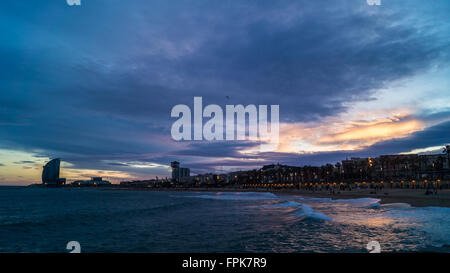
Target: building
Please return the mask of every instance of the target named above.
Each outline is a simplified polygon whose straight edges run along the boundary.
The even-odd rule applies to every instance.
[[[169,182],[168,181],[167,179],[149,179],[147,180],[143,180],[125,181],[121,181],[120,184],[121,187],[130,187],[141,188],[154,187],[158,187]]]
[[[65,185],[66,181],[65,177],[64,179],[59,177],[60,173],[60,159],[56,158],[57,159],[53,159],[46,164],[43,168],[42,177],[42,183],[46,185],[54,185],[56,186]]]
[[[103,186],[110,185],[112,184],[108,181],[102,179],[104,178],[100,177],[93,177],[89,180],[78,180],[73,182],[72,185],[75,186]]]
[[[180,167],[180,163],[176,161],[172,161],[174,162],[171,162],[172,172],[172,180],[175,182],[182,182],[188,180],[190,176],[190,169],[188,168],[184,168]]]
[[[358,158],[353,158],[342,161],[342,171],[345,179],[351,179],[360,181],[367,180],[409,180],[426,178],[437,179],[447,179],[450,175],[450,170],[448,167],[448,157],[443,154],[427,154],[423,155],[413,154],[396,154],[394,155],[382,155],[378,157]]]

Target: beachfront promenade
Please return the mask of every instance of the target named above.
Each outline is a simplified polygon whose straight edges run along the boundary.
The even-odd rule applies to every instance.
[[[450,191],[450,154],[446,148],[447,154],[429,154],[425,155],[411,154],[384,155],[377,157],[360,158],[356,157],[343,160],[334,164],[327,164],[320,166],[293,166],[277,164],[265,165],[257,169],[216,174],[210,173],[183,176],[178,174],[179,162],[171,162],[176,164],[177,168],[172,167],[172,179],[153,179],[141,181],[124,181],[120,183],[119,188],[156,190],[195,191],[263,191],[289,193],[319,196],[328,196],[344,198],[367,197],[383,197],[382,200],[398,201],[406,198],[411,203],[419,205],[441,205],[450,206],[450,202],[438,200],[445,199]]]
[[[280,195],[290,195],[306,197],[341,199],[366,198],[379,198],[381,203],[405,203],[415,206],[431,206],[450,207],[450,181],[441,181],[433,183],[429,181],[396,181],[385,183],[380,181],[367,183],[363,182],[349,183],[326,182],[320,183],[288,183],[258,184],[230,184],[226,185],[222,184],[196,185],[178,184],[164,183],[136,184],[132,186],[128,185],[118,185],[113,189],[134,190],[196,192],[214,192],[218,194],[222,192],[270,192]]]

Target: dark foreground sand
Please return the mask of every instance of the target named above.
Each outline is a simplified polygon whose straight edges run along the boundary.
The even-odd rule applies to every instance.
[[[323,191],[295,190],[291,189],[277,190],[246,189],[234,188],[161,188],[157,189],[153,188],[117,188],[115,189],[132,190],[167,191],[206,192],[271,192],[280,195],[297,195],[305,197],[319,197],[337,199],[347,199],[367,197],[381,199],[381,204],[392,203],[407,203],[413,206],[418,207],[431,206],[450,207],[450,189],[438,190],[437,194],[425,195],[425,189],[384,189],[375,193],[373,189],[362,189],[347,191],[349,190],[337,192],[333,195],[323,189]]]

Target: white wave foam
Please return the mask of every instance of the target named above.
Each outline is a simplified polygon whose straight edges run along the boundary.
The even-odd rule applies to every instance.
[[[299,197],[298,200],[311,201],[319,201],[328,202],[347,203],[355,203],[355,204],[359,203],[363,204],[372,203],[376,203],[380,201],[380,199],[372,198],[364,198],[344,199],[336,199],[319,197]]]
[[[330,198],[315,198],[303,197],[299,197],[298,200],[306,201],[310,201],[326,203],[330,203],[346,205],[351,206],[358,207],[375,208],[373,209],[379,208],[380,204],[378,203],[382,200],[378,199],[372,198],[365,198],[343,199],[336,199],[334,200]]]
[[[312,197],[300,197],[296,199],[300,200],[309,201],[327,201],[331,202],[334,201],[330,198],[326,198]]]
[[[372,198],[356,198],[354,199],[341,199],[333,200],[334,202],[341,203],[358,204],[367,205],[379,203],[381,201],[380,199]]]
[[[284,201],[284,202],[276,204],[271,205],[270,207],[274,208],[295,208],[296,213],[295,217],[298,218],[308,218],[327,221],[331,221],[332,219],[326,215],[315,211],[314,209],[309,206],[308,205],[293,201]],[[265,206],[263,207],[267,207],[269,206]]]
[[[366,208],[373,209],[380,209],[381,205],[378,201],[377,203],[374,203],[367,206]]]
[[[296,207],[301,206],[301,204],[297,202],[293,201],[285,201],[285,202],[278,204],[271,205],[271,207]]]
[[[384,209],[401,209],[412,208],[412,206],[410,204],[406,203],[387,203],[389,204],[384,204],[380,206]]]
[[[328,216],[324,214],[317,212],[316,212],[309,206],[305,204],[299,204],[301,205],[301,209],[300,211],[296,216],[296,218],[309,218],[326,221],[330,221],[333,219]]]
[[[250,192],[216,192],[218,193],[210,194],[204,194],[192,196],[188,196],[188,197],[195,198],[212,199],[221,200],[261,200],[274,199],[278,199],[279,197],[274,194],[270,193]]]

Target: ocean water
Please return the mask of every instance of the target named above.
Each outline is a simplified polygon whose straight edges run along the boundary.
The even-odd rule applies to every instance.
[[[269,193],[217,193],[124,191],[93,189],[54,189],[9,187],[0,187],[0,252],[68,252],[66,246],[69,241],[79,241],[82,252],[291,252],[367,252],[366,245],[371,241],[378,241],[382,252],[421,252],[425,251],[450,252],[450,208],[429,207],[417,208],[404,204],[381,205],[377,199],[365,198],[345,200],[333,200],[326,198],[304,198],[300,196],[288,196]]]

